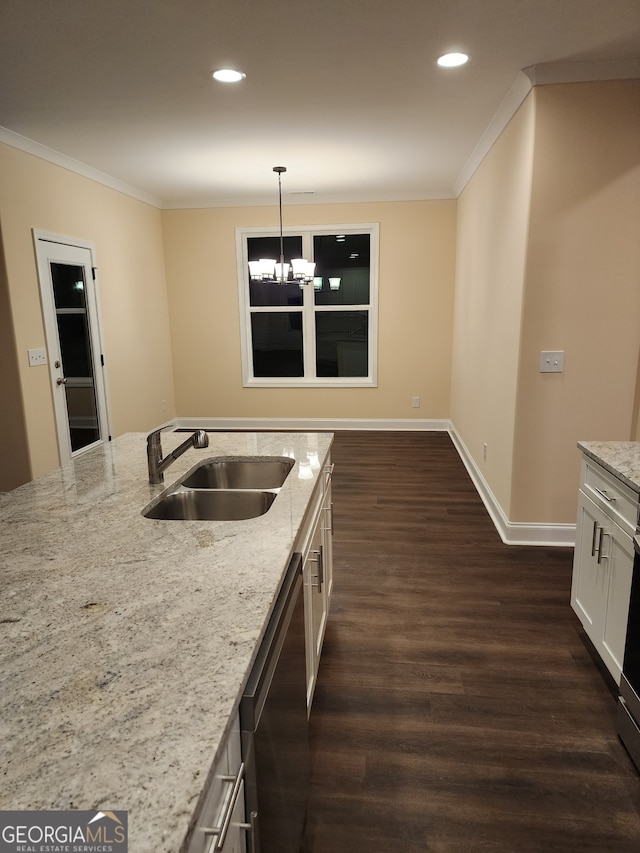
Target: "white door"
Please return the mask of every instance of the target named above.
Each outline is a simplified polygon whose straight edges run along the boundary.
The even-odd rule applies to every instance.
[[[73,456],[110,438],[109,433],[103,354],[100,335],[92,249],[86,245],[73,245],[60,238],[34,231],[40,287],[61,463],[68,461]]]

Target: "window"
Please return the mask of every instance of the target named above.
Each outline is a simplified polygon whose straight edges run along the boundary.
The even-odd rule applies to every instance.
[[[253,228],[240,228],[236,231],[243,374],[243,384],[247,387],[370,387],[376,385],[377,349],[377,294],[378,224],[286,229],[284,240],[285,262],[300,256],[316,262],[314,284],[303,285],[293,282],[279,284],[250,280],[248,262],[265,257],[277,259],[280,253],[279,231]]]

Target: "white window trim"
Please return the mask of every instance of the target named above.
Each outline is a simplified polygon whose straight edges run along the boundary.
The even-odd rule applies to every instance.
[[[247,242],[247,237],[271,237],[279,235],[279,229],[258,227],[236,227],[236,253],[240,322],[240,329],[243,387],[253,388],[258,387],[282,388],[291,387],[344,388],[377,387],[378,315],[379,231],[379,223],[351,223],[317,226],[283,226],[283,235],[288,236],[303,236],[303,256],[309,258],[312,252],[313,236],[339,234],[370,234],[370,280],[369,303],[365,305],[326,305],[315,310],[324,311],[368,311],[368,358],[369,374],[365,377],[311,377],[306,375],[314,370],[314,366],[307,364],[307,349],[305,346],[305,377],[254,377],[251,341],[251,307],[249,303],[249,292]],[[289,312],[299,310],[303,317],[305,339],[309,340],[315,336],[314,321],[314,294],[312,285],[303,287],[303,306],[288,308]],[[265,306],[260,308],[261,312],[283,312],[283,306]]]

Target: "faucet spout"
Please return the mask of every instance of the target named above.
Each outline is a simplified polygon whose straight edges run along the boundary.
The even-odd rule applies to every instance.
[[[161,436],[162,429],[158,429],[148,435],[147,440],[147,451],[149,478],[149,483],[155,485],[164,482],[164,471],[187,450],[191,447],[202,449],[207,447],[209,443],[208,434],[203,430],[197,430],[182,443],[165,457],[162,457]]]

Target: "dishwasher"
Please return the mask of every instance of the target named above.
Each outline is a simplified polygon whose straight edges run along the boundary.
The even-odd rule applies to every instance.
[[[640,771],[640,521],[634,539],[634,556],[626,639],[617,710],[617,726],[618,734],[638,770]]]
[[[240,722],[243,758],[245,765],[245,789],[246,811],[250,824],[249,853],[298,853],[305,823],[309,790],[309,754],[306,697],[306,671],[302,563],[301,553],[293,553],[283,584],[240,703]]]

